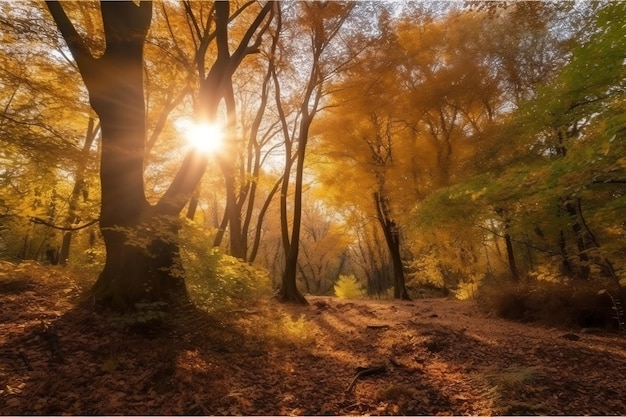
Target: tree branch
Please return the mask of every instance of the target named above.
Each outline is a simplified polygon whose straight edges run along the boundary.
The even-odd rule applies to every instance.
[[[57,1],[46,1],[46,4],[57,26],[68,46],[81,72],[94,63],[94,59],[84,41],[78,33],[65,12],[61,3]]]
[[[190,199],[199,181],[204,174],[208,161],[207,157],[198,153],[197,151],[192,150],[187,153],[181,165],[181,166],[166,192],[160,199],[155,208],[157,214],[174,215],[178,215]]]
[[[35,217],[31,217],[30,222],[47,226],[54,229],[66,231],[75,231],[83,229],[93,225],[101,219],[95,219],[88,222],[80,226],[72,227],[58,226],[39,218]]]
[[[249,51],[248,46],[250,40],[269,12],[274,6],[273,2],[267,2],[263,7],[252,24],[250,26],[244,35],[239,45],[233,54],[230,66],[231,75]],[[264,32],[269,26],[269,24],[262,28]],[[260,43],[260,35],[255,44]]]

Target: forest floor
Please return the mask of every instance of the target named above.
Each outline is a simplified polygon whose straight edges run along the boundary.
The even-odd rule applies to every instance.
[[[138,325],[122,326],[123,320],[76,305],[82,286],[69,275],[56,268],[17,267],[0,262],[0,414],[107,414],[182,414],[193,415],[224,414],[265,415],[358,414],[494,415],[509,414],[626,415],[626,338],[610,333],[592,333],[511,322],[487,316],[472,303],[446,299],[427,299],[402,302],[368,300],[343,300],[327,297],[309,297],[310,306],[300,307],[263,300],[218,318],[196,311],[178,315],[159,328]],[[360,376],[355,380],[358,367],[370,369]]]

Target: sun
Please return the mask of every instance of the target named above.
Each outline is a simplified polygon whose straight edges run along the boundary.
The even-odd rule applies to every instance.
[[[198,150],[205,153],[216,153],[223,145],[224,133],[222,129],[219,125],[211,123],[203,122],[204,123],[193,124],[189,129],[187,133],[187,139],[192,146]]]
[[[224,136],[224,132],[222,128],[219,124],[205,122],[195,123],[188,120],[180,120],[177,124],[177,126],[184,135],[188,143],[194,148],[200,152],[210,154],[218,152],[223,146]]]

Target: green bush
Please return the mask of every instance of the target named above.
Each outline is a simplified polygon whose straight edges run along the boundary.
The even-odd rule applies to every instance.
[[[334,286],[334,290],[335,294],[338,298],[347,299],[355,299],[363,297],[365,292],[363,288],[355,277],[354,275],[340,275],[337,281]]]
[[[186,224],[181,232],[182,242],[181,253],[188,291],[193,302],[199,307],[210,312],[222,311],[234,308],[248,301],[271,293],[270,279],[266,270],[253,266],[243,261],[220,252],[219,248],[210,248],[207,242],[212,242],[212,237],[192,224]]]

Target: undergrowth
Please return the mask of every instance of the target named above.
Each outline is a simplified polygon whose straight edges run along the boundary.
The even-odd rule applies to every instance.
[[[543,378],[543,374],[540,368],[537,367],[511,366],[503,369],[490,369],[472,376],[470,379],[473,386],[476,386],[481,392],[482,396],[490,401],[494,409],[498,410],[498,414],[507,415],[524,415],[540,413],[542,405],[518,400],[521,392],[539,381]]]
[[[292,342],[300,345],[304,345],[312,343],[315,341],[315,335],[311,324],[304,315],[301,315],[296,318],[289,314],[282,314],[280,318],[271,322],[264,333],[266,337],[275,341],[284,342]]]
[[[182,247],[181,254],[186,277],[186,283],[190,297],[196,306],[210,313],[236,308],[254,299],[271,295],[271,284],[267,270],[256,267],[234,257],[221,253],[219,249],[207,247],[206,242],[211,241],[205,232],[187,223],[182,232],[184,245]]]
[[[610,299],[599,292],[607,287],[606,282],[586,282],[576,281],[554,282],[535,280],[531,280],[523,283],[505,283],[493,281],[482,282],[477,298],[479,304],[483,310],[493,313],[502,318],[525,322],[539,322],[551,326],[564,328],[579,327],[594,327],[603,328],[615,326]]]

